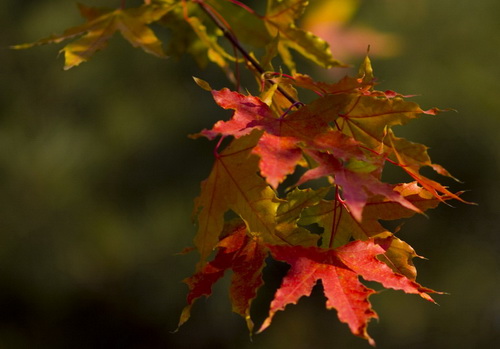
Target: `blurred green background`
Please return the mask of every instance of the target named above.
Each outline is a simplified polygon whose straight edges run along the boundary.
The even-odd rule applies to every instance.
[[[55,59],[60,46],[40,47],[24,51],[7,50],[8,45],[32,41],[82,22],[73,3],[67,0],[37,1],[3,0],[0,4],[0,348],[8,348],[342,348],[368,348],[368,343],[351,335],[346,325],[338,322],[335,312],[324,310],[324,300],[318,288],[311,297],[277,315],[272,326],[250,342],[244,320],[231,312],[227,294],[227,280],[218,285],[209,299],[197,302],[191,320],[173,335],[188,287],[179,282],[193,271],[196,254],[180,256],[175,253],[190,245],[196,229],[190,219],[192,202],[211,167],[211,144],[204,140],[191,140],[186,137],[228,115],[215,106],[210,96],[192,82],[191,75],[205,79],[218,89],[228,84],[215,66],[201,71],[190,58],[160,60],[130,47],[119,37],[112,40],[108,49],[97,54],[91,61],[64,73],[61,57]],[[430,146],[430,156],[464,181],[463,185],[443,179],[453,190],[469,190],[463,197],[480,205],[474,207],[455,202],[454,208],[443,206],[429,212],[430,219],[416,217],[404,225],[399,235],[429,260],[416,260],[421,284],[451,294],[437,297],[438,307],[413,296],[387,290],[370,298],[381,319],[370,324],[369,330],[380,348],[492,348],[500,343],[499,250],[500,198],[500,66],[500,2],[492,0],[473,2],[463,0],[363,1],[350,26],[363,26],[400,36],[401,54],[390,58],[371,58],[382,89],[391,89],[406,94],[420,94],[414,99],[424,107],[455,108],[459,111],[421,119],[395,133]],[[255,317],[261,322],[284,267],[272,264],[266,271],[266,285],[255,304]],[[320,71],[309,67],[305,69],[323,80],[329,78]],[[352,53],[349,63],[359,64],[363,53]]]

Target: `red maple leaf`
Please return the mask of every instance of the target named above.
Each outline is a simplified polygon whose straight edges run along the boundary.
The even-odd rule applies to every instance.
[[[183,310],[179,322],[179,327],[189,319],[191,308],[195,300],[203,296],[209,296],[212,292],[212,287],[224,274],[226,270],[231,269],[233,270],[230,289],[230,297],[233,311],[245,318],[250,332],[253,330],[253,323],[250,317],[250,308],[252,300],[256,297],[257,290],[263,283],[261,273],[264,266],[264,261],[268,253],[266,247],[260,243],[259,239],[249,237],[244,223],[239,220],[236,224],[227,223],[225,231],[229,231],[230,235],[221,240],[218,246],[218,251],[214,259],[189,278],[183,281],[188,285],[190,290],[187,297],[187,305]]]
[[[340,321],[347,323],[353,334],[368,340],[371,345],[375,344],[374,340],[368,335],[367,326],[371,318],[378,318],[368,299],[375,291],[364,286],[359,280],[359,275],[368,281],[375,281],[381,283],[384,287],[403,291],[407,293],[416,294],[429,301],[434,302],[428,293],[437,293],[432,290],[424,287],[402,275],[395,272],[384,263],[377,259],[377,255],[385,253],[384,248],[372,239],[365,241],[356,241],[343,246],[335,250],[314,247],[290,246],[283,245],[275,246],[268,246],[274,259],[287,262],[291,267],[271,303],[269,315],[263,323],[258,332],[265,330],[270,324],[276,312],[282,310],[289,304],[295,304],[303,296],[309,296],[318,279],[322,281],[324,292],[327,299],[326,305],[327,309],[336,309]]]
[[[239,93],[225,89],[218,91],[212,91],[215,100],[222,108],[236,110],[229,121],[219,121],[209,130],[205,129],[195,136],[202,136],[212,139],[218,136],[232,136],[239,138],[250,133],[254,129],[265,130],[252,152],[260,157],[259,167],[262,175],[274,189],[284,180],[286,176],[294,172],[296,165],[301,161],[303,149],[308,147],[320,150],[328,151],[344,159],[352,157],[363,159],[363,153],[360,149],[358,143],[352,138],[332,129],[329,124],[337,118],[342,108],[351,102],[353,96],[349,94],[327,95],[292,113],[285,113],[277,117],[266,103],[254,96],[246,96]]]
[[[307,181],[325,176],[334,176],[334,182],[342,188],[343,195],[345,202],[351,213],[356,220],[361,221],[363,209],[370,197],[376,195],[381,195],[409,209],[418,212],[422,211],[407,200],[399,193],[393,190],[393,186],[382,182],[371,173],[363,171],[352,171],[345,167],[337,158],[330,154],[314,151],[306,152],[317,161],[318,165],[316,168],[306,171],[297,184],[299,185]],[[366,163],[367,171],[372,170],[368,163]],[[373,168],[380,168],[378,165]]]
[[[209,130],[202,130],[198,135],[207,137],[209,139],[213,139],[220,135],[225,136],[233,136],[236,138],[249,134],[254,128],[247,126],[252,122],[259,119],[272,117],[272,111],[264,102],[257,97],[251,96],[246,96],[225,88],[219,91],[213,89],[212,94],[214,99],[218,105],[225,109],[231,109],[235,110],[230,121],[219,121]]]

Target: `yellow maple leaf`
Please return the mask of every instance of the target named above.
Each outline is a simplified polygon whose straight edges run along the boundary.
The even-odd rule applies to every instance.
[[[91,8],[78,4],[81,15],[87,19],[87,23],[65,30],[61,35],[53,35],[35,42],[13,46],[14,49],[22,49],[29,48],[34,46],[60,42],[77,37],[81,37],[66,45],[60,52],[64,52],[65,58],[64,70],[67,70],[84,62],[91,58],[96,52],[105,48],[109,40],[117,31],[135,47],[139,47],[148,53],[160,57],[166,57],[161,45],[161,41],[147,25],[159,19],[175,6],[165,3],[160,4],[146,4],[138,8],[122,9],[114,9]]]

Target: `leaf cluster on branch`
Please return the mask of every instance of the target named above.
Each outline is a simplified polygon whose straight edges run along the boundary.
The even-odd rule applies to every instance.
[[[255,329],[250,313],[251,304],[263,283],[262,274],[267,257],[290,264],[290,268],[270,305],[269,315],[260,326],[259,333],[269,326],[276,312],[310,294],[315,284],[321,280],[326,298],[326,309],[336,309],[340,321],[348,325],[352,333],[374,343],[367,331],[368,322],[377,316],[368,299],[375,291],[362,284],[359,279],[379,282],[382,286],[418,295],[432,302],[431,294],[436,292],[418,284],[412,259],[418,256],[412,247],[383,226],[380,221],[404,219],[436,207],[440,203],[453,199],[465,202],[459,195],[421,173],[422,167],[429,167],[442,176],[452,177],[444,168],[431,162],[425,146],[396,136],[392,128],[424,115],[436,115],[441,111],[437,108],[425,110],[405,96],[392,91],[378,91],[369,58],[365,58],[356,77],[346,77],[334,83],[320,82],[298,72],[294,57],[295,52],[325,68],[340,66],[324,40],[300,28],[296,22],[309,4],[307,0],[268,0],[264,14],[236,0],[149,0],[139,7],[128,8],[123,0],[120,7],[111,9],[77,6],[86,23],[33,43],[13,46],[18,49],[73,39],[63,48],[66,70],[89,60],[117,31],[134,46],[158,57],[179,56],[189,52],[201,66],[213,61],[238,87],[215,90],[204,80],[195,79],[199,86],[209,91],[219,107],[234,111],[229,120],[222,120],[193,136],[218,141],[214,149],[214,165],[195,202],[197,229],[194,244],[201,257],[194,274],[185,280],[189,288],[187,304],[181,315],[179,326],[189,319],[192,305],[200,297],[210,295],[212,286],[229,269],[233,271],[230,293],[233,310],[244,318],[251,333]],[[255,77],[256,95],[239,92],[240,80],[232,66],[246,66]],[[392,184],[382,181],[384,166],[395,166],[412,178],[412,182]],[[167,50],[150,27],[154,22],[166,28],[170,34]],[[298,95],[301,90],[312,91],[318,98],[307,104],[302,103]],[[318,225],[322,232],[308,230],[313,225]],[[228,211],[236,217],[228,220]]]

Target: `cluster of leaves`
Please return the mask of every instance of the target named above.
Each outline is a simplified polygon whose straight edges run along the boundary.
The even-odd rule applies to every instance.
[[[146,52],[159,57],[176,56],[189,52],[203,66],[208,61],[215,63],[226,71],[230,70],[230,62],[239,61],[237,55],[226,50],[220,42],[220,38],[223,34],[221,28],[208,19],[206,13],[217,16],[218,24],[222,23],[228,32],[239,40],[255,49],[264,49],[274,42],[273,49],[277,50],[284,63],[290,70],[295,71],[295,64],[289,49],[292,49],[326,68],[339,64],[332,56],[325,41],[297,27],[293,22],[304,10],[309,1],[282,1],[278,0],[268,1],[266,15],[262,16],[235,0],[145,0],[142,6],[135,8],[127,8],[123,5],[119,8],[92,8],[78,3],[80,14],[87,20],[84,24],[65,30],[63,34],[50,36],[32,43],[16,45],[12,48],[22,49],[44,44],[57,43],[70,39],[78,38],[64,46],[65,65],[63,69],[69,69],[87,61],[98,51],[105,48],[110,38],[118,31],[135,47],[140,47]],[[171,30],[171,37],[168,49],[164,50],[161,42],[150,27],[151,23],[157,23]]]
[[[404,96],[392,91],[377,91],[369,58],[362,63],[357,77],[346,77],[335,83],[316,82],[310,76],[298,74],[291,49],[327,69],[341,64],[333,58],[325,41],[298,27],[296,22],[309,3],[305,0],[268,0],[264,15],[236,0],[149,0],[139,7],[110,9],[78,6],[86,23],[34,43],[14,46],[20,48],[75,39],[63,48],[66,69],[79,65],[105,46],[113,34],[118,31],[134,46],[159,57],[191,53],[202,66],[210,61],[221,67],[230,79],[235,79],[230,65],[243,63],[255,77],[259,90],[255,96],[228,89],[213,90],[207,82],[195,79],[200,86],[209,91],[220,108],[234,110],[231,120],[221,121],[193,136],[219,140],[214,150],[215,163],[208,178],[202,182],[200,195],[194,204],[198,230],[193,243],[201,256],[195,273],[185,281],[189,287],[187,304],[181,315],[179,326],[189,319],[192,305],[199,297],[210,295],[212,286],[230,268],[233,272],[230,294],[233,310],[245,318],[250,332],[255,329],[250,314],[251,304],[263,282],[262,273],[267,257],[288,263],[290,268],[270,305],[269,315],[258,331],[262,331],[269,326],[276,312],[310,294],[314,285],[321,280],[329,309],[336,309],[340,321],[347,323],[352,333],[374,343],[367,331],[368,322],[377,316],[368,299],[375,291],[364,286],[359,279],[378,282],[385,287],[419,295],[426,300],[433,301],[429,294],[436,292],[418,284],[412,259],[417,256],[413,248],[382,225],[380,220],[394,220],[411,217],[450,199],[463,200],[439,183],[421,174],[421,167],[430,167],[440,174],[451,177],[445,169],[431,162],[426,147],[396,136],[391,127],[405,124],[421,115],[437,115],[438,109],[424,110]],[[387,164],[398,167],[414,180],[408,183],[390,184],[382,181],[382,171]],[[170,41],[167,51],[150,27],[153,22],[170,29]],[[299,102],[298,91],[302,89],[314,92],[319,97],[307,105]],[[290,72],[290,76],[274,70],[273,61],[279,60]],[[221,41],[225,38],[231,43],[228,50]],[[308,229],[316,225],[320,227],[320,232]],[[226,219],[230,211],[236,218]]]

